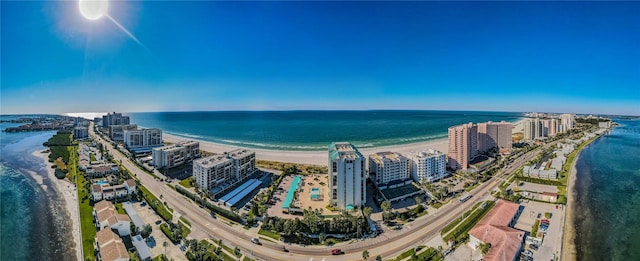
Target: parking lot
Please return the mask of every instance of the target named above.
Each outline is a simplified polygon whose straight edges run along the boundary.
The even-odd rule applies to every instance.
[[[561,249],[562,237],[564,221],[564,210],[562,205],[559,205],[556,210],[556,205],[537,202],[526,202],[526,201],[520,204],[525,207],[515,227],[518,229],[526,231],[530,233],[535,222],[540,215],[540,220],[546,219],[544,214],[547,212],[551,213],[551,217],[549,219],[549,225],[546,233],[540,233],[542,241],[537,250],[530,246],[530,242],[535,242],[537,241],[528,240],[522,250],[529,250],[532,252],[533,260],[550,260],[553,255],[557,257],[559,256]]]
[[[540,193],[544,192],[548,192],[557,193],[558,191],[556,186],[545,185],[532,183],[524,182],[522,182],[523,186],[519,186],[519,189],[523,191],[530,191]],[[511,186],[515,186],[517,184],[513,183],[515,184]]]
[[[152,228],[152,233],[147,241],[147,245],[151,248],[152,257],[155,257],[166,252],[163,246],[163,242],[167,242],[166,253],[169,259],[180,260],[184,260],[184,253],[179,249],[179,245],[174,245],[164,234],[161,230],[159,224],[161,224],[161,218],[147,205],[143,206],[138,202],[132,204],[134,208],[138,214],[145,224],[150,224]]]

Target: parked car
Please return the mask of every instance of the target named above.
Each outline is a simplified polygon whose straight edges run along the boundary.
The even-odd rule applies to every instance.
[[[331,252],[332,255],[340,255],[344,253],[339,249],[332,249]]]
[[[261,245],[261,241],[260,243],[259,239],[255,238],[253,238],[252,237],[251,242],[258,245]]]

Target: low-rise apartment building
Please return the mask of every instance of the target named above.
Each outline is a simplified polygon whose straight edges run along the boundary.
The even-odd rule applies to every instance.
[[[97,202],[94,206],[94,213],[95,223],[98,230],[113,230],[118,231],[119,236],[125,236],[131,233],[130,223],[132,223],[128,215],[122,214],[118,214],[115,209],[114,205],[111,202],[104,200]]]
[[[95,242],[96,256],[97,260],[102,261],[126,261],[131,260],[125,246],[121,238],[115,233],[109,229],[104,229],[96,232]]]

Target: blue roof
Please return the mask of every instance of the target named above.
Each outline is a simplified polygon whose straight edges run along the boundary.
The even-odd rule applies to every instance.
[[[250,193],[261,184],[261,181],[260,181],[256,179],[250,179],[232,191],[221,198],[219,199],[222,200],[228,206],[232,206],[239,202],[239,201]]]

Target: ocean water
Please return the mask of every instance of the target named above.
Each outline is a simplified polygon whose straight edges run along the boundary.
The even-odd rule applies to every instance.
[[[46,192],[28,173],[30,172],[46,177],[45,165],[42,160],[32,155],[33,151],[40,151],[46,148],[41,144],[52,136],[55,132],[5,133],[0,131],[0,260],[76,260],[70,222],[64,206],[64,200],[58,197],[53,189],[49,180],[45,178],[42,182],[49,187]],[[13,124],[1,123],[0,129],[17,125]]]
[[[613,129],[609,134],[598,139],[582,151],[576,166],[577,170],[576,193],[576,234],[577,260],[640,260],[640,120],[614,120],[621,125]]]
[[[336,141],[349,141],[361,148],[420,142],[447,137],[448,126],[471,122],[499,121],[503,120],[514,122],[523,117],[523,113],[503,112],[434,111],[235,111],[233,112],[164,112],[130,113],[131,122],[140,126],[161,128],[164,132],[188,138],[193,138],[230,145],[266,149],[295,150],[325,150],[329,143]]]

